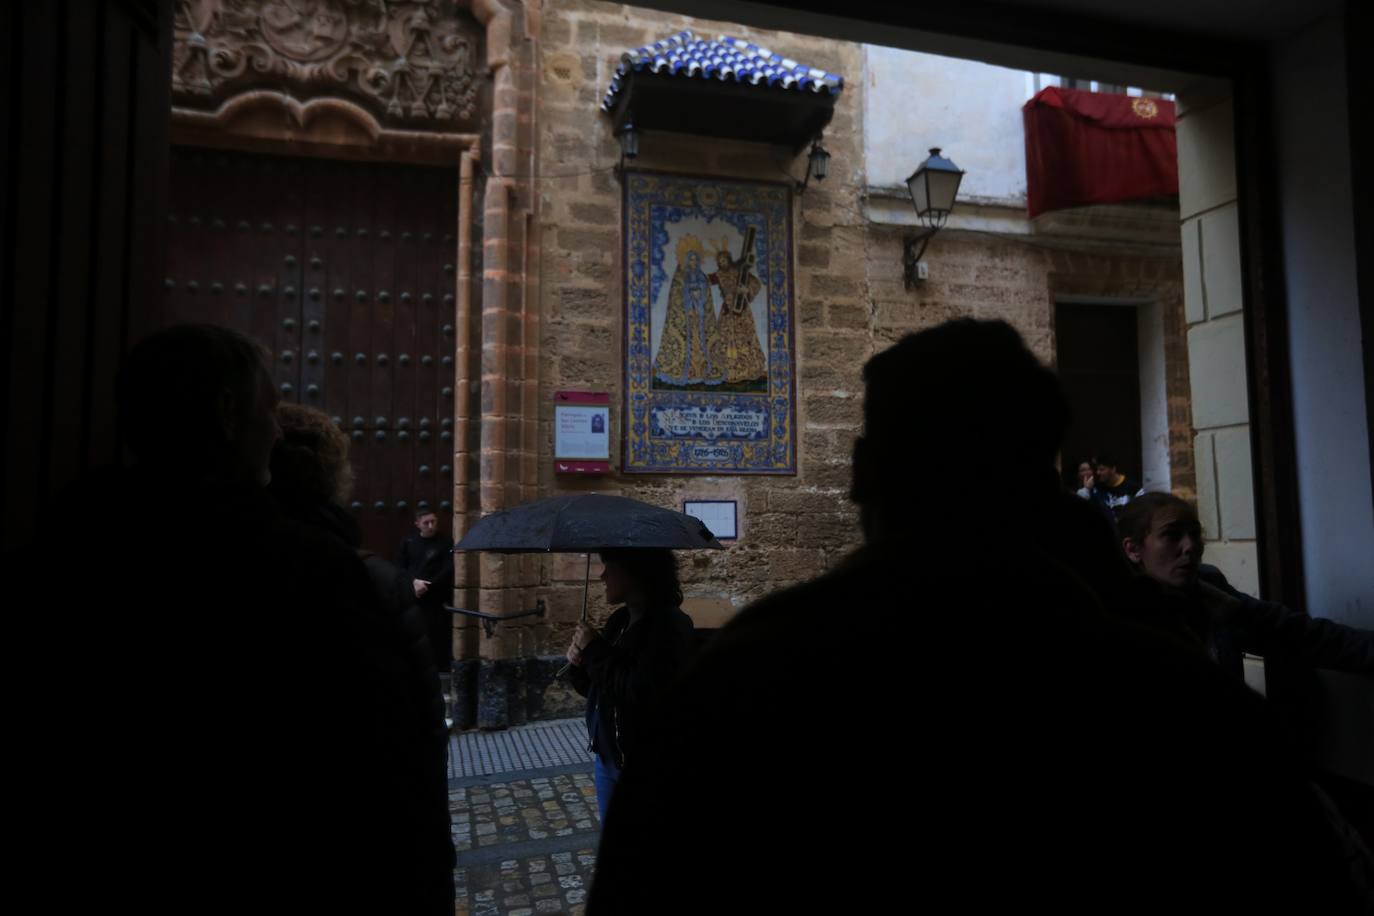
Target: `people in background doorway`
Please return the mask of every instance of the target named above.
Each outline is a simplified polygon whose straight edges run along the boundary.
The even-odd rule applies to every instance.
[[[1099,453],[1095,460],[1093,493],[1092,498],[1100,502],[1115,513],[1119,515],[1122,508],[1144,492],[1139,482],[1130,478],[1118,470],[1116,458],[1107,453]]]
[[[1123,553],[1138,572],[1165,587],[1174,600],[1162,602],[1157,609],[1177,632],[1186,634],[1234,677],[1243,678],[1243,655],[1279,656],[1302,665],[1370,674],[1374,674],[1374,633],[1295,612],[1278,603],[1260,600],[1234,589],[1218,568],[1202,564],[1204,547],[1199,519],[1192,505],[1171,493],[1151,492],[1137,498],[1121,511],[1118,522]]]
[[[453,614],[446,608],[452,597],[454,582],[453,540],[439,531],[438,514],[425,504],[415,511],[413,530],[407,533],[398,550],[395,562],[409,582],[415,599],[423,610],[429,631],[430,643],[438,670],[447,672],[452,666]]]
[[[1075,480],[1077,484],[1076,495],[1084,499],[1092,499],[1096,480],[1094,470],[1095,460],[1089,457],[1078,464]]]
[[[1080,462],[1073,481],[1077,485],[1073,492],[1077,497],[1088,502],[1107,522],[1114,532],[1115,528],[1115,513],[1106,500],[1097,498],[1095,469],[1097,464],[1097,459],[1089,457]],[[1077,571],[1078,567],[1070,565]],[[1116,539],[1113,533],[1112,540]]]
[[[638,749],[652,740],[660,705],[671,683],[689,659],[694,645],[693,621],[679,608],[683,599],[672,551],[664,549],[627,549],[601,552],[606,598],[609,605],[621,605],[611,615],[601,633],[580,622],[567,654],[571,684],[587,699],[586,722],[594,763],[596,799],[604,823],[612,793],[626,761],[637,756]]]

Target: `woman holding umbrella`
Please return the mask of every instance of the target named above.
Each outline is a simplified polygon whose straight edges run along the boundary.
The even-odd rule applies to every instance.
[[[575,689],[588,698],[587,725],[595,760],[598,806],[603,816],[622,766],[648,744],[659,705],[694,648],[693,622],[680,609],[682,597],[672,550],[722,549],[722,543],[694,516],[620,496],[594,493],[564,493],[486,515],[465,534],[453,550],[510,553],[579,553],[588,557],[581,621],[567,653],[567,672]],[[610,605],[620,604],[601,634],[586,624],[586,594],[593,552],[599,554],[605,566],[602,576]],[[463,608],[449,608],[453,612],[482,619],[489,627],[512,617],[544,612],[540,609],[515,615],[495,615]]]
[[[675,558],[669,549],[605,549],[600,554],[608,604],[618,605],[601,633],[580,622],[567,653],[572,686],[588,700],[586,718],[591,750],[595,753],[595,785],[598,806],[603,823],[612,791],[624,765],[651,737],[656,711],[674,679],[689,658],[694,644],[693,622],[680,608],[683,596],[677,577]]]

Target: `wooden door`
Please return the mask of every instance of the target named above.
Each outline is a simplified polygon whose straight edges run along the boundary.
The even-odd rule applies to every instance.
[[[273,354],[272,373],[283,400],[321,408],[352,436],[351,456],[356,479],[350,506],[362,526],[365,546],[389,557],[411,524],[416,506],[434,507],[445,521],[451,498],[457,207],[457,170],[253,155],[179,147],[173,152],[166,289],[169,322],[212,322],[235,328],[261,341]]]

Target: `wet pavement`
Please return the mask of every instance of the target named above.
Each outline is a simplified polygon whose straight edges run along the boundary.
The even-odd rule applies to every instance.
[[[592,876],[600,828],[595,798],[590,754],[585,750],[585,727],[580,719],[531,724],[495,733],[466,732],[451,739],[449,793],[453,835],[458,860],[455,875],[458,915],[465,916],[529,916],[555,913],[582,914]]]

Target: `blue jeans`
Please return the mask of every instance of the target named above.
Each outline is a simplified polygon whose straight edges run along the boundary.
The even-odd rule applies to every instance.
[[[596,797],[601,820],[604,825],[607,810],[613,790],[620,776],[620,770],[612,763],[604,762],[599,753],[594,757],[594,781]]]

